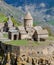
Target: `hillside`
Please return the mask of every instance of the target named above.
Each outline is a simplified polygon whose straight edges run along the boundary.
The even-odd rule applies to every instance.
[[[0,22],[2,22],[6,20],[7,18],[4,14],[0,13]]]
[[[14,17],[18,22],[18,19],[22,18],[20,17],[23,16],[23,12],[14,7],[7,4],[3,1],[0,1],[0,12],[1,12],[6,15],[8,16],[9,15],[14,16]]]
[[[25,14],[29,10],[31,12],[31,14],[34,19],[34,23],[35,25],[41,25],[42,27],[49,27],[49,28],[54,35],[54,16],[52,15],[53,14],[54,8],[51,8],[51,9],[39,8],[39,6],[37,8],[35,8],[35,5],[27,5],[23,7],[24,6],[14,7],[6,3],[4,1],[0,1],[0,12],[6,15],[7,17],[9,15],[13,16],[13,17],[17,22],[21,22],[23,24],[23,18],[24,18]],[[50,11],[51,14],[48,14],[49,12]],[[29,9],[27,10],[27,8]],[[46,13],[48,13],[46,14]],[[29,8],[28,7],[29,7]],[[51,10],[51,11],[50,10]],[[17,25],[17,24],[16,25]]]
[[[8,18],[8,17],[1,13],[0,14],[0,23],[3,22],[3,23],[7,22]],[[21,23],[16,21],[13,17],[11,17],[12,21],[13,22],[15,26],[17,26],[21,25]]]

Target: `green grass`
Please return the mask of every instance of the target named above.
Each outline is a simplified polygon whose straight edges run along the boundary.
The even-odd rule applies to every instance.
[[[6,42],[6,44],[8,44],[18,46],[30,45],[36,46],[34,45],[39,45],[39,43],[37,42],[25,40],[14,40],[12,41]]]
[[[17,46],[22,45],[28,45],[28,41],[26,40],[14,40],[12,41],[6,42],[6,44],[15,45]]]
[[[16,27],[22,25],[20,23],[16,21],[13,17],[11,17],[12,21]]]
[[[22,40],[12,40],[14,41],[5,42],[5,44],[17,46],[22,46],[27,45],[27,46],[29,45],[32,46],[30,45],[35,46],[44,46],[50,44],[52,42],[46,41],[42,41],[40,42],[34,41]]]
[[[0,13],[0,23],[3,22],[4,23],[8,21],[8,19],[4,14]],[[12,17],[11,16],[12,21],[16,27],[21,25],[22,24],[18,22]]]
[[[50,36],[49,35],[48,40],[54,41],[54,36]]]
[[[29,46],[27,45],[38,46],[44,46],[50,44],[51,44],[52,41],[54,41],[54,37],[53,36],[49,36],[47,40],[45,41],[41,41],[37,42],[37,41],[25,40],[16,40],[5,42],[4,43],[6,44],[18,46],[22,46],[26,45]],[[5,34],[5,36],[6,36],[6,35]]]
[[[6,34],[3,34],[3,36],[4,38],[8,38],[8,34],[4,33]]]
[[[2,22],[8,18],[4,15],[5,14],[0,13],[0,22]]]

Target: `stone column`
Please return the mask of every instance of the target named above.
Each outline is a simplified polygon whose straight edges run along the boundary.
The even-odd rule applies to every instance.
[[[46,64],[45,61],[46,60],[43,60],[43,64]]]
[[[3,28],[1,28],[1,32],[3,32]]]
[[[38,42],[40,42],[40,38],[38,38]]]
[[[29,64],[29,57],[27,57],[27,61]]]
[[[11,62],[10,56],[10,52],[8,52],[7,57],[7,61],[6,65],[10,65],[10,60]]]
[[[19,39],[19,35],[17,33],[17,41]]]
[[[14,40],[14,34],[12,32],[11,39],[12,40]]]
[[[33,57],[32,60],[32,65],[35,65],[35,61]]]
[[[10,60],[10,52],[8,52],[7,56],[7,60]]]
[[[17,65],[21,65],[21,61],[19,56],[17,59]]]
[[[9,65],[7,62],[6,65]]]

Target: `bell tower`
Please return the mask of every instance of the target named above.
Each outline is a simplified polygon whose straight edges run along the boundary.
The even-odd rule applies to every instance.
[[[30,13],[31,12],[27,12],[27,13],[24,18],[24,25],[25,29],[33,27],[33,18]]]

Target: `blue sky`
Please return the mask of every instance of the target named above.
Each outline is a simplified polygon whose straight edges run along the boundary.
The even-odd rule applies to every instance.
[[[27,4],[36,4],[34,5],[38,4],[37,5],[41,3],[45,3],[47,6],[48,7],[54,7],[54,0],[3,0],[9,4],[10,4],[14,6],[21,6]]]

